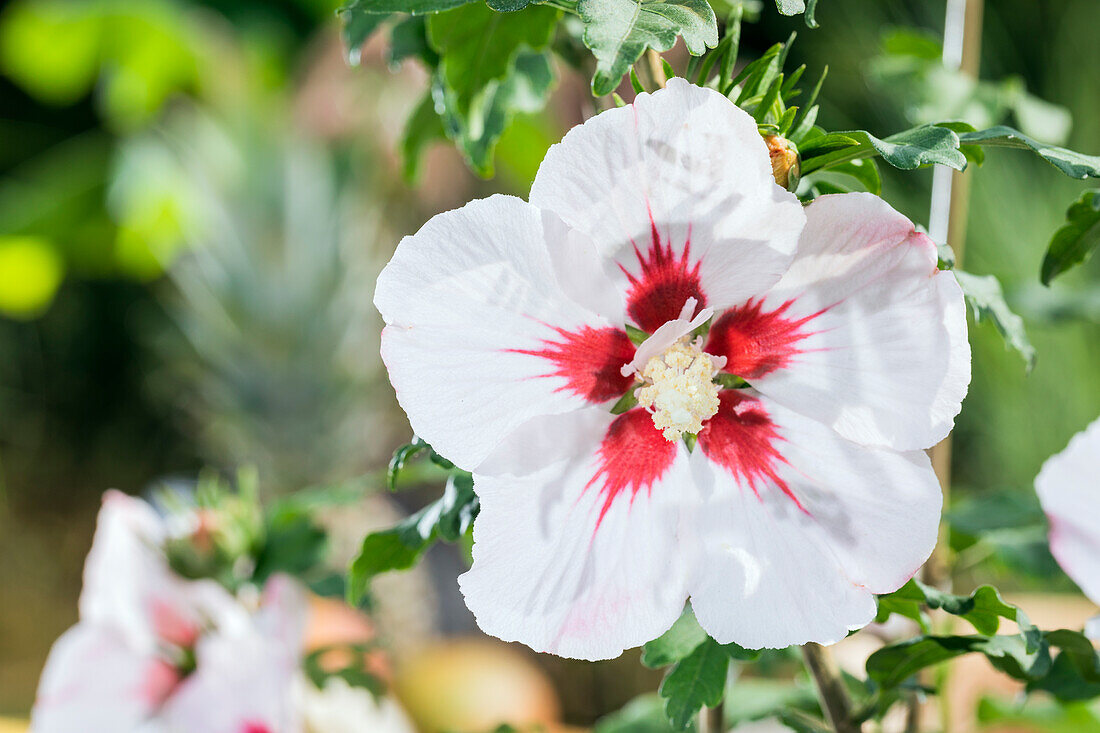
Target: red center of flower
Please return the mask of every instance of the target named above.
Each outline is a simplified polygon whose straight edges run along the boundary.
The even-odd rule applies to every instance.
[[[776,445],[783,440],[761,401],[738,390],[723,390],[719,395],[720,405],[718,413],[708,421],[698,435],[698,446],[710,460],[724,468],[740,481],[748,485],[759,498],[762,486],[772,483],[791,499],[800,509],[805,510],[801,503],[778,473],[778,466],[785,462]]]
[[[820,313],[799,319],[786,318],[785,314],[794,301],[787,301],[774,311],[764,312],[762,301],[751,299],[743,305],[728,310],[715,320],[710,330],[705,350],[714,355],[726,356],[727,360],[724,370],[748,380],[757,379],[789,365],[791,358],[801,352],[797,344],[813,333],[801,328]]]
[[[635,408],[620,415],[612,422],[598,450],[599,468],[587,485],[586,489],[599,483],[599,490],[604,498],[599,517],[601,522],[616,499],[625,492],[629,491],[631,499],[641,490],[648,490],[660,479],[673,463],[678,449],[678,444],[666,440],[654,425],[651,415],[643,409]]]
[[[555,376],[564,378],[568,384],[562,387],[595,404],[619,397],[631,386],[634,377],[621,375],[621,367],[632,360],[636,349],[625,332],[615,328],[595,328],[585,326],[573,333],[556,327],[561,340],[547,340],[544,348],[536,350],[512,349],[511,352],[541,357],[553,363],[558,369],[541,376]]]
[[[697,308],[701,309],[706,306],[706,299],[702,291],[698,262],[691,264],[690,249],[690,237],[685,241],[682,253],[677,257],[670,243],[662,243],[657,227],[653,224],[651,230],[651,244],[644,254],[635,243],[634,250],[639,266],[638,273],[632,273],[620,265],[630,284],[627,300],[627,313],[636,325],[643,330],[651,333],[668,321],[676,319],[688,298],[694,297],[698,303]]]

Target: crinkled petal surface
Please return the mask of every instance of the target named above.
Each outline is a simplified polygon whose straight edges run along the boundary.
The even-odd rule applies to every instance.
[[[781,281],[762,299],[752,299],[723,314],[712,327],[707,351],[728,356],[726,370],[745,378],[764,395],[829,425],[851,441],[906,450],[930,447],[949,433],[970,381],[970,357],[963,294],[951,272],[938,272],[936,246],[904,217],[876,196],[854,193],[819,197],[806,209],[807,221],[796,257]]]
[[[1100,482],[1100,418],[1082,432],[1074,436],[1065,450],[1048,459],[1044,464],[1036,480],[1036,490],[1050,526],[1049,540],[1052,553],[1064,571],[1094,603],[1100,604]],[[1100,625],[1092,624],[1093,631],[1100,630]]]
[[[688,297],[696,297],[701,307],[724,308],[761,293],[780,279],[794,251],[805,218],[797,198],[774,183],[767,150],[753,119],[720,93],[673,78],[664,90],[638,96],[633,104],[604,112],[573,129],[546,154],[529,195],[532,204],[559,215],[569,226],[590,236],[627,301],[628,320],[650,332],[677,316]]]
[[[926,455],[865,447],[845,440],[827,427],[752,392],[729,390],[722,392],[719,412],[703,429],[690,461],[703,500],[693,528],[702,543],[700,564],[689,589],[698,622],[718,641],[752,648],[779,648],[810,641],[833,643],[872,620],[876,607],[873,594],[894,591],[916,572],[935,545],[941,502],[940,490]]]
[[[681,534],[681,515],[694,496],[685,447],[664,440],[645,411],[636,409],[616,417],[594,408],[578,414],[576,431],[586,431],[591,440],[586,451],[522,477],[493,477],[475,474],[475,487],[482,505],[474,529],[473,566],[458,580],[468,605],[484,632],[508,641],[519,641],[538,651],[582,659],[606,659],[651,640],[669,628],[682,611],[687,594],[685,583],[690,560],[690,538]],[[589,421],[584,412],[598,413]]]
[[[397,395],[416,433],[460,467],[473,470],[512,431],[534,417],[558,414],[618,398],[630,383],[618,370],[633,357],[634,349],[622,328],[622,304],[609,280],[601,273],[594,250],[557,219],[514,197],[494,196],[434,217],[417,233],[404,239],[379,278],[374,301],[387,323],[382,335],[382,354]]]
[[[37,733],[113,733],[136,730],[150,717],[178,681],[178,675],[168,665],[132,647],[123,633],[115,627],[82,622],[70,629],[55,642],[41,677],[32,717],[32,729]]]

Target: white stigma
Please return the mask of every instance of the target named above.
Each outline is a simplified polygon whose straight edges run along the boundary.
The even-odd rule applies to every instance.
[[[650,358],[638,375],[647,383],[638,388],[635,395],[639,403],[651,413],[654,424],[670,443],[679,440],[684,433],[697,434],[702,428],[703,422],[717,413],[719,406],[719,387],[712,379],[725,362],[725,357],[713,357],[702,351],[700,339],[681,338],[659,355]]]

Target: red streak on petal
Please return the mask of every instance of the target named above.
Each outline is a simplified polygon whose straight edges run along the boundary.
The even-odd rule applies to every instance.
[[[201,631],[198,625],[187,618],[173,607],[169,602],[159,598],[154,598],[151,602],[150,609],[154,631],[160,641],[182,648],[188,648],[193,646],[197,640]]]
[[[605,499],[597,522],[597,527],[617,498],[629,489],[631,501],[640,490],[649,490],[664,474],[674,462],[677,452],[677,443],[666,440],[654,425],[650,414],[641,408],[635,408],[620,415],[612,422],[598,450],[599,468],[587,485],[586,489],[595,485],[602,479],[599,490]]]
[[[635,348],[625,332],[619,329],[608,327],[596,329],[585,325],[575,333],[558,328],[553,329],[560,335],[560,340],[546,340],[544,348],[537,350],[508,349],[512,353],[520,353],[543,358],[553,363],[558,369],[540,376],[557,376],[567,380],[566,389],[595,404],[619,397],[632,385],[633,376],[625,377],[621,374],[621,366],[634,358]]]
[[[246,722],[241,729],[240,733],[271,733],[271,729],[266,724],[254,722]]]
[[[646,253],[641,252],[635,244],[634,249],[640,268],[637,274],[630,273],[623,265],[619,266],[630,282],[627,303],[627,312],[635,324],[643,330],[651,333],[668,321],[678,317],[687,299],[693,297],[698,301],[697,309],[705,308],[706,299],[702,291],[699,273],[700,262],[691,265],[690,250],[690,234],[678,259],[675,255],[670,243],[662,244],[657,227],[653,223],[651,231],[651,245]]]
[[[151,708],[157,708],[166,701],[181,681],[182,677],[178,670],[170,663],[162,659],[155,659],[150,662],[145,671],[138,694],[140,698],[148,703]]]
[[[750,486],[756,496],[760,497],[760,487],[770,482],[774,484],[804,512],[805,508],[778,474],[777,467],[780,463],[786,463],[776,446],[782,439],[762,402],[737,390],[724,390],[719,393],[719,410],[704,426],[698,436],[698,446],[708,458],[731,473],[734,477]]]
[[[813,333],[802,329],[805,324],[817,316],[820,312],[801,319],[790,319],[783,316],[795,301],[787,301],[774,311],[762,312],[762,301],[751,299],[743,305],[726,311],[711,326],[705,352],[718,356],[726,356],[727,362],[724,370],[748,380],[757,379],[787,366],[793,356],[802,353],[796,344]]]

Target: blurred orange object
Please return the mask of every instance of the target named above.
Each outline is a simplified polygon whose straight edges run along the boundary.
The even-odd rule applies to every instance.
[[[7,718],[0,718],[0,733],[27,733],[29,730],[29,721]]]
[[[303,645],[307,652],[335,646],[371,643],[376,639],[377,633],[374,625],[368,616],[337,599],[310,595],[308,617]],[[366,656],[366,671],[388,682],[392,675],[391,667],[384,652],[372,652]],[[330,669],[339,669],[350,663],[352,656],[344,650],[335,649],[323,655],[321,666]]]
[[[521,729],[538,724],[548,730],[570,730],[560,725],[560,705],[558,697],[547,676],[519,650],[502,643],[478,638],[437,643],[424,648],[410,657],[397,671],[393,690],[422,733],[481,733],[505,723]]]

